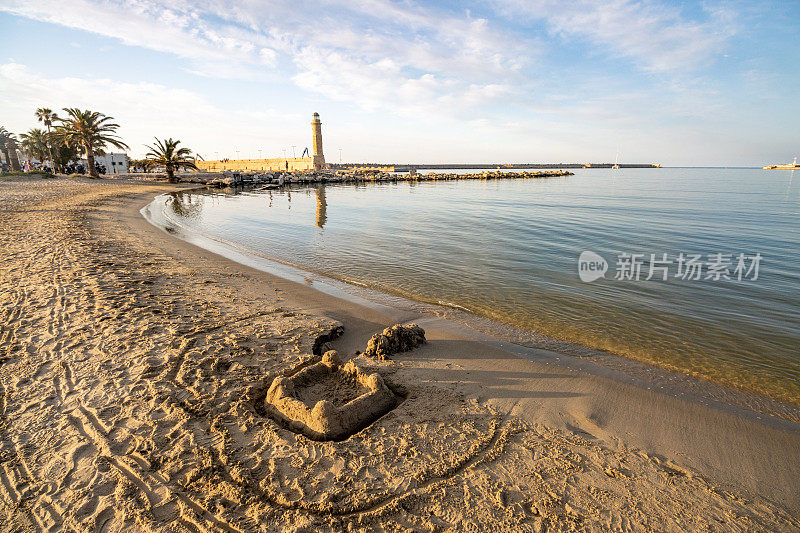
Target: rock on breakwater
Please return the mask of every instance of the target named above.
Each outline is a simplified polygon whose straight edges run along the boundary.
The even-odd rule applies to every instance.
[[[529,171],[515,172],[487,171],[480,173],[465,174],[451,173],[392,173],[369,169],[361,170],[296,171],[261,173],[245,173],[228,171],[220,173],[197,173],[180,175],[179,179],[184,182],[205,184],[215,187],[226,187],[248,185],[261,185],[267,188],[277,188],[291,184],[325,183],[401,182],[406,181],[418,182],[431,181],[476,180],[548,178],[570,176],[574,174],[565,170],[528,172]]]

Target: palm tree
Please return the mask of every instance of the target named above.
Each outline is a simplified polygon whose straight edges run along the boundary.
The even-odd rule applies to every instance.
[[[85,152],[90,175],[97,179],[98,175],[95,165],[95,152],[109,144],[120,149],[125,149],[129,148],[115,133],[119,125],[110,122],[113,118],[97,112],[75,108],[63,108],[68,113],[68,118],[58,118],[60,124],[56,129],[57,134],[68,146],[81,146]]]
[[[5,129],[4,127],[0,126],[0,149],[3,150],[6,161],[10,166],[12,171],[19,171],[20,167],[19,160],[16,153],[17,143],[16,136]]]
[[[68,145],[63,142],[59,141],[58,137],[55,137],[54,155],[55,157],[54,165],[59,169],[63,169],[70,163],[80,158],[80,155],[77,147]]]
[[[25,133],[20,135],[21,142],[21,146],[29,156],[43,162],[47,156],[50,151],[48,142],[49,138],[48,133],[38,128],[34,128]]]
[[[136,169],[143,169],[146,173],[148,170],[147,165],[147,161],[144,159],[129,159],[129,166],[132,170],[132,172],[136,172],[135,168]]]
[[[0,151],[2,151],[2,154],[6,163],[10,166],[10,156],[6,144],[7,136],[11,134],[2,126],[0,126]]]
[[[164,167],[170,184],[176,182],[174,174],[175,170],[179,168],[197,169],[196,165],[191,155],[191,150],[187,148],[176,148],[181,141],[170,138],[162,141],[155,137],[156,144],[153,146],[146,146],[150,151],[145,156],[145,162],[147,167],[160,166]]]
[[[41,122],[46,126],[48,135],[47,144],[48,153],[50,157],[50,160],[55,168],[55,162],[53,158],[53,153],[51,145],[51,127],[54,121],[59,120],[57,114],[48,108],[40,108],[35,111],[35,114],[39,122]]]

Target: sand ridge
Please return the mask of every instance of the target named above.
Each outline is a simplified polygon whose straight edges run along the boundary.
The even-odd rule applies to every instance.
[[[0,339],[0,519],[2,530],[149,531],[447,530],[556,531],[590,530],[797,530],[800,520],[766,500],[743,498],[680,466],[633,450],[610,449],[601,442],[517,418],[434,380],[402,361],[357,359],[367,372],[378,372],[391,386],[403,391],[405,401],[366,429],[341,442],[314,442],[274,422],[257,409],[273,379],[308,363],[341,326],[334,319],[288,306],[278,287],[260,286],[258,298],[237,289],[238,274],[216,264],[187,261],[187,245],[176,240],[171,251],[151,247],[147,236],[129,233],[119,222],[119,210],[133,195],[164,190],[166,186],[117,180],[32,180],[0,180],[0,254],[0,300],[3,318]]]

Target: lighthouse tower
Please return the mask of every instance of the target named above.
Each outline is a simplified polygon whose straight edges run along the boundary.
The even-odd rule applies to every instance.
[[[313,166],[316,171],[325,168],[325,160],[323,152],[321,125],[319,114],[315,112],[311,123],[312,127],[313,143]]]

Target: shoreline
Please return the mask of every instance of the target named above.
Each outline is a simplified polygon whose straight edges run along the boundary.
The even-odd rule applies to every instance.
[[[551,351],[556,354],[579,359],[610,369],[645,388],[652,387],[673,397],[712,404],[722,409],[738,409],[745,415],[776,417],[794,423],[800,423],[800,407],[757,391],[741,388],[691,375],[678,369],[659,365],[562,339],[552,337],[472,312],[459,306],[414,299],[402,294],[388,292],[363,283],[332,277],[322,272],[311,270],[290,262],[280,260],[186,226],[166,214],[166,194],[155,198],[141,209],[140,213],[153,225],[172,236],[243,265],[299,283],[313,284],[315,288],[329,295],[379,309],[397,308],[416,313],[448,318],[497,341],[517,345],[523,352],[527,349]],[[189,189],[201,190],[209,187],[197,184]]]
[[[219,241],[213,251],[181,236],[175,231],[166,231],[142,216],[142,220],[170,239],[182,240],[188,245],[232,262],[246,271],[255,271],[270,278],[279,277],[292,284],[302,284],[312,292],[298,304],[317,298],[315,291],[335,300],[345,299],[350,316],[335,315],[336,319],[345,324],[345,337],[331,344],[348,352],[363,348],[371,332],[348,329],[348,321],[362,319],[360,308],[391,317],[383,323],[415,321],[428,331],[433,327],[442,340],[457,339],[462,342],[486,344],[519,359],[520,366],[534,365],[535,373],[548,373],[551,367],[582,374],[592,383],[575,388],[559,387],[555,394],[583,396],[586,392],[603,397],[602,401],[581,406],[578,413],[559,406],[535,407],[536,417],[525,416],[523,402],[498,401],[500,409],[534,422],[591,435],[597,433],[610,441],[634,443],[647,451],[674,460],[682,456],[685,460],[695,451],[703,448],[704,433],[711,432],[699,420],[715,418],[710,413],[718,413],[727,417],[736,434],[742,430],[740,421],[791,435],[784,443],[767,452],[763,448],[763,443],[744,442],[740,434],[717,439],[721,442],[739,441],[740,450],[735,455],[748,455],[744,450],[750,448],[753,456],[764,454],[764,468],[768,469],[769,457],[786,453],[800,459],[800,423],[773,413],[793,413],[794,407],[761,395],[697,379],[678,372],[567,342],[546,338],[555,345],[549,349],[533,348],[496,337],[474,328],[481,321],[497,327],[497,322],[451,308],[439,307],[446,312],[438,317],[434,305],[384,293],[368,287],[360,287],[266,257],[256,257]],[[671,423],[685,431],[691,428],[698,442],[666,443],[650,438],[636,438],[631,432],[631,423],[644,422],[647,417],[657,421],[648,430],[665,437]],[[617,431],[628,434],[625,440],[598,426],[591,418],[607,418],[621,399],[636,397],[639,413],[625,413]],[[699,470],[712,464],[722,469],[725,462],[711,450],[705,458],[695,457],[691,466]],[[509,333],[530,337],[544,337],[508,326]],[[727,474],[731,482],[738,478],[739,468],[734,466]],[[687,415],[694,419],[692,428],[680,419]],[[528,399],[541,398],[533,386]],[[744,440],[760,432],[752,429]],[[800,511],[800,495],[793,506]],[[592,361],[593,357],[603,358],[599,365]],[[214,239],[204,236],[206,246]],[[140,212],[152,203],[141,204]],[[568,352],[562,354],[552,348],[559,348]],[[605,419],[607,427],[613,424],[611,419]],[[461,314],[461,321],[452,315]],[[479,398],[481,393],[471,390]]]
[[[450,319],[387,306],[378,309],[321,292],[313,284],[294,282],[235,262],[156,229],[139,212],[157,194],[181,188],[126,180],[37,180],[29,191],[21,181],[0,183],[3,200],[21,198],[0,213],[9,230],[0,242],[11,266],[0,269],[0,294],[9,310],[2,339],[2,443],[8,460],[1,465],[0,512],[19,524],[26,516],[38,527],[65,525],[81,529],[94,524],[162,530],[175,520],[187,527],[246,531],[283,524],[327,530],[345,527],[465,528],[491,524],[500,529],[614,528],[622,524],[648,529],[799,529],[800,424],[670,396],[584,359],[502,343]],[[428,344],[382,363],[356,358],[407,390],[407,401],[368,428],[340,443],[313,443],[255,415],[248,401],[276,376],[307,360],[315,342],[338,324],[345,334],[329,343],[346,358],[363,349],[369,336],[395,322],[418,321],[428,333]],[[48,480],[63,480],[46,489]]]

